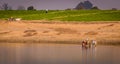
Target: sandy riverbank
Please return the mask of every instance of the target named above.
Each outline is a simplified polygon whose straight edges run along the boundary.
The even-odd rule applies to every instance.
[[[85,38],[89,38],[89,40],[93,40],[93,39],[98,41],[99,44],[120,44],[120,22],[96,22],[82,23],[84,22],[78,23],[66,23],[58,22],[54,22],[50,23],[52,22],[42,21],[25,21],[13,22],[9,22],[1,20],[0,23],[0,42],[2,43],[7,42],[12,43],[10,42],[15,43],[15,42],[22,43],[62,43],[67,44],[65,43],[74,44],[72,43],[76,44],[80,44],[82,40],[87,39]]]

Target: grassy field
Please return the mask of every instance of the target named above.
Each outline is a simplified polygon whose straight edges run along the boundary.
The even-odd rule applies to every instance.
[[[44,10],[34,11],[19,11],[13,10],[5,11],[1,10],[0,13],[0,19],[7,19],[12,16],[13,17],[18,18],[18,17],[23,19],[24,20],[53,20],[68,21],[120,21],[120,10],[51,10],[47,13],[46,14]]]

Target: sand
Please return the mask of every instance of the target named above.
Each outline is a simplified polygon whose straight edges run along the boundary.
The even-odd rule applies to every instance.
[[[52,43],[73,44],[81,44],[82,41],[88,38],[91,42],[91,40],[95,40],[100,44],[120,44],[120,22],[102,22],[71,22],[70,23],[66,22],[54,21],[53,22],[37,20],[25,21],[27,20],[21,21],[8,21],[0,20],[0,42],[3,43],[7,42],[10,43]]]

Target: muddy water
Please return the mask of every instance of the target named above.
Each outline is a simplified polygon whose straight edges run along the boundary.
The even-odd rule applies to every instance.
[[[0,46],[0,64],[120,64],[120,47],[118,46],[97,46],[96,48],[84,49],[86,48],[81,48],[81,45],[75,45],[59,44],[30,44],[32,43],[22,44],[9,43],[7,44],[1,43]]]

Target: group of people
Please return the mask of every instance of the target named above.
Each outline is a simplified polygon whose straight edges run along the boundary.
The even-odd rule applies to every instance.
[[[97,41],[93,40],[89,41],[91,40],[85,39],[87,40],[83,40],[82,43],[82,47],[87,48],[96,47],[97,43]]]
[[[15,21],[15,18],[13,17],[11,17],[7,20],[10,21]]]
[[[23,18],[19,18],[12,17],[8,18],[8,21],[19,21]]]

